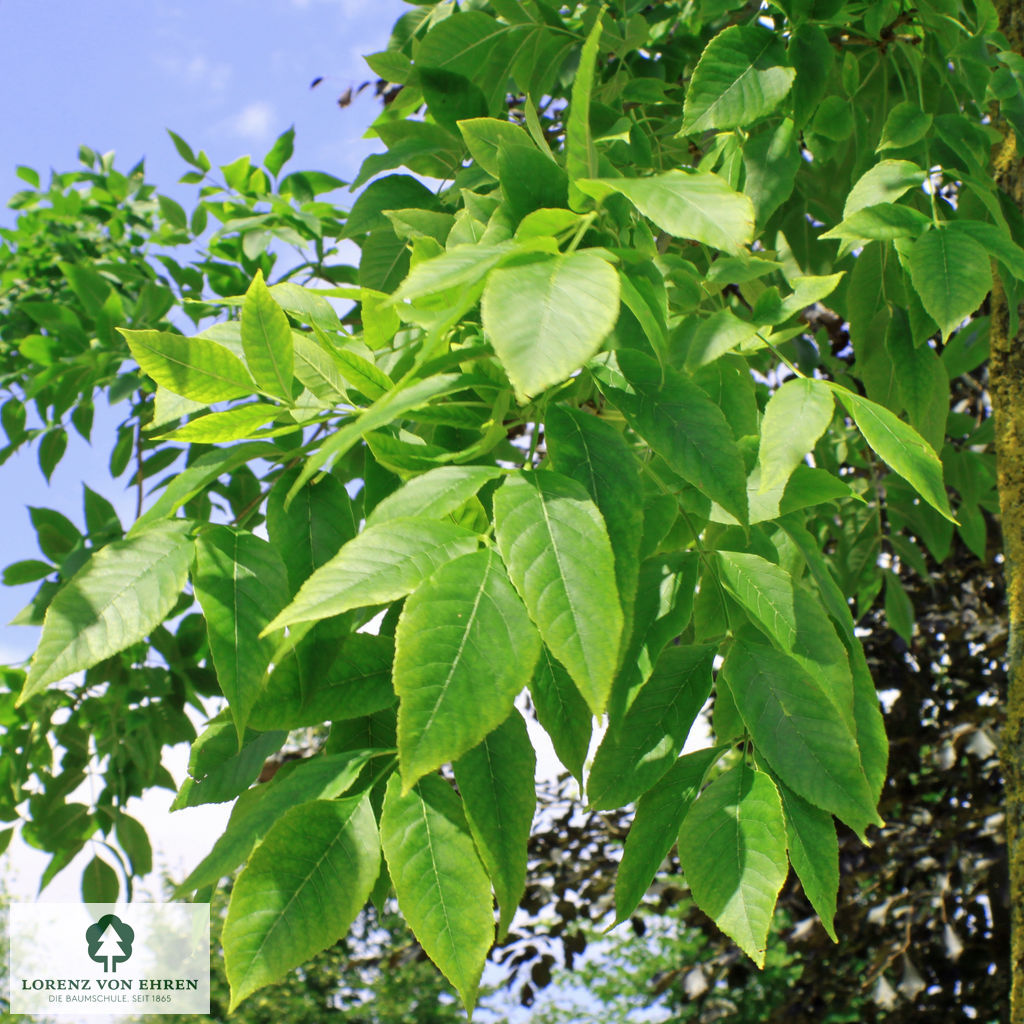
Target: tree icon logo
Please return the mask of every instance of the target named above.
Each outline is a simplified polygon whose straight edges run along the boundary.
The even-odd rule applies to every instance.
[[[87,929],[85,935],[88,946],[88,954],[91,959],[104,965],[104,972],[116,972],[117,964],[127,961],[132,956],[132,944],[135,936],[132,928],[115,915],[107,913]]]

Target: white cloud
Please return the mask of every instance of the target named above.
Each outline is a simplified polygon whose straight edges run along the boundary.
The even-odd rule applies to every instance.
[[[158,64],[172,77],[188,86],[200,89],[208,93],[221,94],[226,90],[232,75],[232,68],[228,63],[212,61],[201,53],[190,57],[170,56],[163,56],[158,59]]]
[[[276,116],[273,106],[265,101],[258,101],[249,104],[230,120],[230,130],[237,136],[254,141],[263,141],[271,135],[274,121]]]

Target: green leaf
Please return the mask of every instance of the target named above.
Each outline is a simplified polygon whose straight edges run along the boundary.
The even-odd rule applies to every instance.
[[[129,857],[132,874],[136,876],[146,875],[152,870],[153,864],[152,850],[149,838],[145,828],[140,822],[126,814],[118,813],[116,821],[115,830],[118,843]]]
[[[31,559],[11,563],[3,569],[2,584],[6,586],[16,586],[36,581],[45,577],[57,571],[57,567],[49,563]]]
[[[990,254],[980,242],[966,233],[941,229],[925,232],[911,247],[907,255],[907,264],[913,286],[925,309],[941,329],[944,340],[981,305],[992,287]]]
[[[480,167],[493,177],[498,178],[498,154],[502,146],[531,146],[532,144],[523,128],[511,123],[493,118],[475,118],[458,121],[458,128],[472,157]]]
[[[566,670],[551,654],[546,647],[542,647],[534,674],[529,684],[530,693],[539,722],[550,738],[559,759],[581,785],[584,764],[590,745],[593,724],[591,711]]]
[[[711,363],[726,353],[754,339],[759,331],[759,325],[740,319],[731,309],[725,308],[700,321],[686,352],[686,369],[691,372]]]
[[[1005,229],[986,222],[966,219],[949,222],[946,230],[965,233],[976,240],[987,249],[990,255],[1001,263],[1019,280],[1024,280],[1024,249],[1014,242]]]
[[[362,716],[391,708],[397,701],[391,681],[394,646],[392,637],[361,632],[352,633],[353,624],[346,615],[314,624],[295,646],[277,658],[269,679],[252,711],[249,722],[253,728],[305,728]]]
[[[498,156],[498,168],[500,185],[512,223],[517,222],[539,209],[562,208],[567,204],[570,192],[569,180],[564,170],[548,156],[532,145],[501,146]]]
[[[307,458],[286,500],[291,500],[300,488],[330,461],[341,459],[365,434],[391,423],[408,412],[427,404],[434,398],[458,389],[461,378],[459,374],[438,374],[427,378],[413,381],[403,386],[396,386],[360,413],[358,417],[335,432],[314,455]]]
[[[372,231],[362,243],[358,277],[358,283],[364,288],[387,293],[393,292],[399,283],[408,274],[410,259],[408,244],[404,239],[399,238],[390,227]]]
[[[73,673],[88,668],[144,638],[175,606],[185,582],[192,554],[192,542],[188,535],[188,521],[161,522],[124,540],[111,543],[96,553],[74,577],[59,591],[46,612],[42,634],[18,701],[19,705],[47,687]]]
[[[612,809],[629,803],[651,788],[673,765],[684,745],[692,725],[710,693],[712,684],[711,670],[716,648],[710,645],[669,646],[658,660],[651,675],[620,722],[612,722],[596,754],[587,785],[589,804],[596,809]]]
[[[293,156],[295,130],[293,125],[278,137],[270,150],[264,158],[263,165],[275,177],[279,174],[282,167]]]
[[[335,364],[340,370],[345,380],[369,399],[375,401],[393,389],[394,385],[390,378],[371,362],[355,353],[342,349],[333,351],[332,356]]]
[[[503,475],[503,470],[493,466],[443,466],[429,471],[410,480],[397,490],[383,499],[367,517],[367,526],[375,526],[396,518],[411,516],[427,519],[442,519],[457,510],[474,496],[484,484]]]
[[[861,835],[867,825],[880,822],[861,762],[857,742],[846,720],[820,684],[790,656],[748,638],[733,643],[718,678],[724,681],[757,748],[783,782],[811,803],[840,817]]]
[[[821,239],[870,240],[890,240],[902,237],[916,238],[930,222],[927,216],[908,206],[891,203],[878,203],[857,210],[835,227],[819,236]]]
[[[830,814],[810,804],[780,782],[777,786],[781,797],[785,820],[790,860],[811,904],[819,916],[825,929],[834,942],[838,941],[834,927],[837,894],[839,885],[839,849],[835,826]]]
[[[876,152],[891,148],[902,148],[912,145],[925,137],[932,125],[932,115],[923,111],[915,102],[904,101],[895,105],[889,112],[882,130],[881,138],[876,148]]]
[[[394,301],[412,300],[458,288],[468,290],[484,279],[491,270],[518,250],[514,242],[504,241],[492,245],[474,244],[456,245],[435,257],[418,263],[403,282],[395,294]]]
[[[274,652],[274,640],[260,638],[261,632],[286,599],[289,592],[287,571],[276,549],[269,543],[251,533],[213,524],[199,535],[196,545],[196,567],[193,577],[195,593],[206,619],[210,649],[219,685],[226,698],[241,741],[251,710],[265,684],[265,675]]]
[[[197,458],[186,468],[172,478],[157,501],[138,518],[129,532],[129,536],[134,536],[154,523],[172,515],[216,479],[257,458],[273,458],[280,454],[280,449],[269,443],[256,441],[205,452]]]
[[[642,178],[607,178],[583,180],[576,182],[581,191],[599,200],[614,192],[625,196],[644,215],[664,231],[678,238],[692,239],[728,252],[739,251],[753,240],[755,219],[754,208],[750,198],[733,190],[724,178],[712,173],[683,170],[672,170],[664,173]]]
[[[308,482],[299,490],[286,512],[285,499],[298,472],[294,469],[276,481],[267,503],[267,532],[271,542],[286,565],[290,586],[289,594],[294,595],[309,577],[338,553],[342,546],[355,537],[358,527],[358,516],[344,485],[333,475],[325,475],[316,482]]]
[[[794,120],[797,127],[803,128],[818,106],[827,89],[829,75],[835,63],[835,52],[827,35],[819,25],[807,21],[795,27],[790,37],[789,54],[797,73],[792,89]]]
[[[346,218],[344,236],[350,238],[389,226],[389,222],[383,211],[414,208],[434,210],[438,208],[437,197],[421,182],[408,174],[394,174],[377,179],[361,191]]]
[[[372,755],[368,750],[313,757],[308,760],[285,763],[268,783],[245,790],[237,800],[224,831],[217,839],[211,851],[177,888],[178,895],[188,893],[207,885],[215,885],[221,878],[230,874],[247,859],[256,844],[289,809],[310,800],[331,800],[341,795],[356,781],[360,772]]]
[[[206,728],[193,743],[188,766],[188,774],[171,806],[171,810],[211,803],[221,803],[235,798],[257,778],[267,758],[279,750],[287,736],[285,731],[258,732],[247,730],[240,750],[237,732],[226,708],[209,722]]]
[[[788,480],[796,467],[801,464],[828,427],[834,412],[834,400],[826,390],[803,378],[795,378],[785,382],[772,396],[766,405],[761,425],[759,456],[761,471],[759,490],[763,492]]]
[[[505,935],[525,890],[527,866],[527,844],[537,803],[534,780],[536,757],[524,720],[518,711],[513,710],[506,720],[454,764],[454,774],[463,800],[465,813],[478,850],[493,883],[500,910],[499,939]]]
[[[683,822],[679,837],[679,857],[695,902],[760,967],[764,966],[767,937],[778,895],[788,872],[785,823],[779,793],[769,776],[742,763],[716,779],[692,805]]]
[[[461,11],[456,17],[441,18],[432,26],[413,52],[416,66],[452,71],[470,78],[484,89],[489,109],[492,113],[504,98],[508,74],[508,66],[501,47],[510,28],[481,11]]]
[[[597,155],[590,129],[590,110],[600,38],[603,27],[603,16],[600,10],[584,42],[574,81],[570,100],[569,115],[566,125],[566,169],[572,182],[593,176],[597,167]],[[574,202],[573,209],[579,209]]]
[[[474,1005],[486,955],[495,937],[490,883],[467,826],[461,803],[447,781],[434,775],[424,777],[409,793],[402,795],[398,775],[393,775],[388,783],[381,819],[381,841],[400,908],[422,948],[458,991],[468,1011]]]
[[[101,904],[116,903],[119,890],[119,882],[117,874],[113,868],[98,856],[94,856],[83,870],[81,886],[82,899],[84,903],[92,903]]]
[[[873,797],[878,801],[885,781],[888,756],[888,745],[877,693],[860,640],[856,635],[854,619],[843,593],[837,584],[828,563],[816,540],[797,517],[790,516],[780,520],[780,524],[801,553],[816,584],[825,609],[839,628],[841,637],[848,653],[854,689],[854,717],[860,755]]]
[[[246,293],[241,312],[241,339],[247,365],[260,389],[266,393],[286,401],[290,401],[294,362],[291,328],[286,315],[274,299],[264,281],[262,271],[257,271]]]
[[[786,66],[786,53],[778,33],[756,25],[735,25],[719,33],[707,45],[693,73],[687,91],[680,135],[691,135],[714,128],[725,129],[748,126],[772,111],[789,92],[796,74],[794,69]]]
[[[912,642],[915,616],[913,606],[898,576],[891,571],[885,571],[885,590],[884,603],[886,618],[890,628],[902,638],[909,646]]]
[[[642,488],[639,463],[620,430],[606,420],[585,411],[562,405],[551,405],[545,423],[545,437],[550,458],[555,471],[580,482],[592,497],[605,522],[615,561],[616,580],[625,623],[624,634],[631,630],[632,608],[638,582],[640,545],[643,529]]]
[[[834,384],[828,384],[849,412],[868,444],[887,465],[910,483],[927,502],[947,519],[955,522],[949,506],[942,475],[942,464],[932,448],[912,427],[900,420],[888,410],[866,398]]]
[[[950,405],[950,383],[943,361],[929,344],[914,345],[909,321],[903,310],[895,310],[886,331],[886,348],[893,365],[900,369],[895,375],[897,393],[912,426],[926,439],[937,454],[941,454],[945,437],[946,423]]]
[[[474,551],[478,544],[476,535],[453,524],[415,518],[400,518],[367,528],[342,547],[340,551],[305,581],[296,597],[267,627],[266,632],[299,622],[313,621],[340,614],[350,609],[389,602],[410,593],[437,568],[456,557]]]
[[[639,799],[633,821],[626,839],[622,858],[616,875],[615,892],[616,924],[627,919],[637,907],[676,840],[682,823],[690,807],[697,796],[710,769],[727,748],[712,747],[684,755]]]
[[[40,468],[46,480],[50,482],[54,471],[64,454],[67,446],[67,432],[62,428],[53,428],[44,433],[38,449],[38,460]]]
[[[326,295],[315,289],[302,286],[290,281],[281,281],[270,287],[270,294],[278,305],[302,321],[322,330],[340,330],[340,322]],[[293,331],[293,342],[297,333]]]
[[[329,406],[347,401],[345,384],[336,355],[303,335],[293,334],[293,355],[295,376],[315,397]]]
[[[255,385],[243,363],[225,347],[205,338],[193,338],[152,330],[127,330],[119,328],[140,368],[159,385],[186,398],[206,404],[252,395]]]
[[[787,571],[758,555],[749,552],[719,551],[716,556],[720,566],[720,577],[725,586],[750,613],[752,617],[784,650],[791,651],[795,645],[797,634],[792,577]]]
[[[883,203],[893,203],[911,188],[920,188],[927,178],[927,173],[917,165],[906,160],[883,160],[868,170],[857,180],[846,199],[843,211],[843,219],[845,220],[861,209]]]
[[[520,397],[529,398],[564,380],[600,350],[602,343],[614,325],[619,313],[619,277],[610,263],[586,251],[543,257],[537,261],[492,271],[484,288],[481,311],[484,329]]]
[[[799,135],[792,119],[786,117],[776,126],[768,127],[747,139],[743,146],[744,194],[750,197],[754,205],[757,224],[764,225],[777,208],[791,196],[797,173],[803,164],[799,142]]]
[[[608,388],[608,397],[623,412],[630,424],[677,473],[745,524],[748,518],[746,471],[742,455],[733,437],[731,428],[720,408],[698,387],[681,374],[668,368],[663,371],[653,360],[634,351],[620,350],[617,354],[620,368],[633,388],[634,394]]]
[[[380,849],[376,826],[368,795],[344,800],[311,800],[287,811],[264,837],[233,886],[223,933],[225,968],[231,991],[229,1013],[250,994],[273,982],[343,937],[369,897],[380,870]]]
[[[282,411],[277,407],[263,402],[239,406],[224,411],[211,413],[192,420],[181,427],[161,435],[161,439],[165,438],[180,441],[208,443],[220,443],[249,438],[261,427],[275,418]]]
[[[556,474],[532,472],[508,476],[493,498],[496,539],[510,577],[550,652],[565,666],[593,713],[600,716],[606,705],[617,666],[623,618],[615,581],[614,559],[605,524],[594,502],[579,483]]]
[[[403,787],[406,792],[420,777],[462,756],[509,716],[516,696],[529,682],[541,643],[497,553],[491,549],[467,554],[444,565],[418,587],[405,603],[396,632],[394,686],[400,700],[398,719],[398,748]]]

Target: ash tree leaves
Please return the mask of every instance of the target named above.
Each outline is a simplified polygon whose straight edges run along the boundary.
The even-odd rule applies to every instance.
[[[231,988],[231,1011],[254,991],[281,978],[285,973],[344,936],[370,894],[379,872],[380,850],[377,828],[367,795],[340,800],[309,800],[286,812],[269,831],[234,884],[224,929],[225,968]]]
[[[262,273],[258,271],[246,293],[241,315],[241,338],[247,364],[259,388],[268,394],[286,401],[290,400],[294,361],[291,331],[287,316],[275,301],[264,281]]]
[[[211,340],[199,337],[191,338],[154,330],[122,331],[122,334],[141,369],[159,385],[178,395],[205,404],[238,398],[252,394],[253,380],[242,361],[225,347]]]
[[[199,535],[196,546],[196,565],[193,579],[196,595],[206,619],[210,646],[218,681],[227,700],[241,741],[251,711],[265,683],[266,672],[274,653],[274,640],[269,637],[261,640],[260,635],[289,592],[287,568],[273,546],[255,535],[223,526],[212,526]]]
[[[819,808],[835,814],[861,834],[867,825],[878,823],[875,802],[862,766],[855,735],[820,684],[795,659],[767,645],[744,637],[731,645],[718,678],[724,682],[756,746],[779,777],[798,794]]]
[[[493,270],[486,281],[481,306],[483,325],[518,394],[529,398],[560,382],[596,354],[619,314],[619,277],[607,261],[588,252],[577,252],[544,257],[534,262]]]
[[[805,379],[795,378],[784,383],[771,397],[766,405],[762,422],[759,458],[761,468],[760,491],[766,491],[787,480],[828,427],[834,411],[834,402],[828,391]]]
[[[368,527],[341,548],[337,554],[319,568],[304,582],[294,600],[280,612],[266,628],[266,632],[295,623],[315,621],[353,609],[388,602],[411,593],[433,570],[455,557],[472,552],[477,546],[476,536],[454,524],[413,517],[402,517],[392,521]]]
[[[121,541],[113,542],[94,555],[58,593],[47,610],[39,643],[17,703],[21,704],[50,685],[91,666],[141,640],[157,627],[174,607],[187,578],[192,552],[188,521],[160,522]]]
[[[403,795],[398,775],[393,775],[388,783],[380,822],[381,842],[401,911],[427,954],[455,987],[469,1010],[474,1005],[486,955],[495,937],[490,882],[478,855],[459,798],[446,781],[435,775],[424,776],[411,791]]]
[[[608,397],[623,412],[630,424],[672,469],[733,515],[743,524],[748,518],[746,475],[743,459],[724,414],[699,387],[678,372],[662,369],[652,360],[636,352],[624,351],[618,353],[619,366],[633,389],[632,393],[609,387]]]
[[[468,823],[479,852],[493,883],[500,910],[499,938],[506,933],[525,889],[527,870],[527,846],[537,801],[534,784],[536,757],[524,720],[518,711],[513,711],[500,726],[454,764],[454,774],[461,794]]]
[[[575,182],[581,191],[599,200],[612,193],[622,194],[642,213],[663,230],[676,237],[692,239],[729,252],[739,251],[754,239],[754,206],[748,197],[733,190],[724,179],[713,173],[674,170],[644,178],[586,179]]]
[[[627,836],[615,886],[616,923],[626,920],[641,901],[662,862],[676,841],[680,828],[710,769],[725,750],[720,747],[712,747],[681,756],[669,769],[638,801],[633,823]]]
[[[883,552],[916,564],[912,539],[937,536],[955,490],[967,511],[996,508],[988,474],[964,469],[980,445],[958,443],[946,491],[948,379],[984,360],[984,322],[957,336],[992,288],[991,258],[1011,291],[1024,266],[1017,222],[990,187],[976,91],[995,37],[983,28],[970,41],[974,94],[944,62],[935,65],[956,115],[923,109],[916,87],[888,69],[900,46],[846,47],[844,15],[831,4],[690,4],[673,32],[632,5],[491,2],[416,4],[371,66],[403,85],[369,132],[380,143],[339,208],[325,196],[342,182],[316,171],[286,173],[294,133],[284,133],[258,169],[244,159],[224,168],[230,191],[189,214],[165,199],[147,200],[176,232],[201,231],[208,211],[224,215],[213,253],[185,268],[163,253],[142,295],[111,261],[98,270],[59,260],[60,303],[27,302],[9,358],[26,368],[3,407],[4,458],[32,442],[48,475],[62,456],[68,421],[88,435],[94,390],[108,387],[118,328],[138,366],[113,381],[110,400],[133,396],[111,465],[142,486],[143,509],[126,536],[87,503],[85,533],[54,513],[33,512],[45,561],[19,555],[4,582],[42,584],[20,621],[44,625],[21,703],[56,683],[78,696],[77,672],[114,693],[137,665],[222,690],[229,706],[202,733],[176,806],[238,797],[230,824],[186,886],[211,884],[243,863],[226,934],[233,1005],[342,935],[379,878],[389,879],[417,938],[471,1007],[493,937],[508,930],[525,885],[536,764],[520,696],[595,810],[636,804],[615,887],[616,919],[633,914],[675,840],[694,899],[758,963],[788,863],[833,937],[838,873],[834,815],[861,833],[876,822],[887,751],[878,700],[850,613],[883,603],[900,631],[912,629],[900,576],[877,569]],[[257,787],[251,782],[290,729],[330,728],[327,750]],[[715,700],[709,747],[680,755],[710,694]],[[275,237],[303,249],[302,264],[281,275],[264,243]],[[189,338],[173,327],[219,308],[228,319]],[[113,836],[136,863],[146,848],[127,826]],[[921,34],[931,23],[909,10],[900,29]],[[173,138],[198,173],[210,162]],[[361,250],[351,266],[337,241]]]
[[[937,229],[923,233],[910,249],[907,257],[911,281],[925,308],[939,326],[944,340],[972,313],[979,307],[992,287],[990,256],[982,244],[965,232]]]
[[[788,871],[785,819],[778,791],[768,775],[742,764],[721,775],[691,807],[680,829],[679,857],[695,902],[760,967],[764,966],[767,937],[776,900]]]
[[[398,623],[395,640],[394,685],[399,698],[398,729],[398,753],[404,792],[425,774],[461,757],[510,715],[514,698],[530,680],[541,642],[494,549],[466,554],[440,567],[407,599]]]
[[[895,471],[907,480],[928,503],[947,519],[953,519],[945,489],[941,462],[932,447],[911,427],[882,406],[862,396],[836,385],[830,385],[834,393],[845,406],[871,448]]]
[[[756,25],[735,25],[719,33],[706,47],[694,72],[687,91],[681,133],[689,135],[715,128],[727,129],[749,124],[770,113],[789,92],[796,74],[795,70],[787,65],[785,49],[777,33]]]
[[[609,809],[629,803],[650,789],[670,768],[681,751],[694,720],[710,694],[712,683],[711,669],[716,649],[711,645],[669,646],[662,654],[649,677],[620,722],[612,721],[595,756],[587,784],[589,803],[597,809]]]
[[[639,553],[643,527],[642,491],[639,462],[620,431],[607,421],[578,409],[555,406],[549,410],[546,426],[546,439],[552,463],[557,471],[582,483],[595,502],[605,522],[614,556],[617,586],[627,628],[632,618],[632,606],[639,574]]]
[[[538,472],[508,477],[493,499],[497,544],[510,576],[546,646],[569,673],[593,713],[599,716],[606,706],[618,662],[622,617],[615,581],[614,559],[605,524],[596,506],[581,484],[556,474]]]

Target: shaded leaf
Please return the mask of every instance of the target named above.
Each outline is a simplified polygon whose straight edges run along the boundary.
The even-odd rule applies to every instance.
[[[380,849],[376,826],[368,795],[344,800],[312,800],[289,809],[267,833],[233,886],[223,933],[225,968],[231,990],[230,1011],[252,993],[274,981],[343,937],[369,896],[380,870]]]
[[[524,720],[518,711],[513,710],[506,720],[454,764],[454,773],[463,801],[465,813],[478,850],[492,880],[500,909],[499,938],[506,933],[525,889],[527,866],[527,846],[537,801],[534,780],[536,757]]]
[[[695,902],[759,966],[764,967],[767,937],[777,898],[788,871],[785,824],[779,793],[769,776],[742,763],[716,779],[692,805],[683,822],[679,837],[679,857]]]

